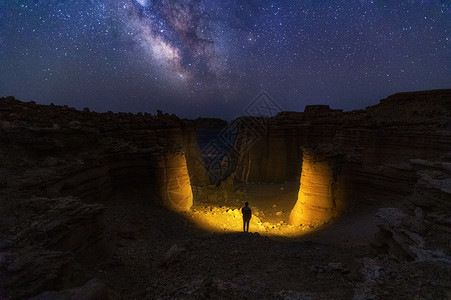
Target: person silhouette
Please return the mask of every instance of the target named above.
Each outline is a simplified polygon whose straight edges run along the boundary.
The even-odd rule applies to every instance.
[[[251,208],[248,207],[249,203],[247,202],[245,202],[245,206],[242,208],[243,220],[243,231],[245,232],[249,232],[249,226],[250,220],[252,216]]]

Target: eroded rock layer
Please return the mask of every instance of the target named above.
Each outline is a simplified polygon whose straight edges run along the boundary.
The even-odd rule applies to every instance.
[[[418,164],[412,163],[412,159],[423,159],[429,161],[449,160],[451,149],[451,90],[434,90],[418,92],[395,94],[364,110],[345,112],[330,109],[326,106],[317,106],[307,107],[304,113],[290,112],[282,112],[272,118],[251,122],[246,119],[241,137],[237,139],[236,148],[238,155],[236,169],[236,178],[245,182],[259,182],[268,183],[300,180],[309,181],[303,173],[303,166],[310,168],[309,157],[303,160],[302,148],[326,144],[335,147],[343,157],[339,167],[341,183],[335,197],[341,197],[340,205],[349,205],[353,202],[363,204],[381,200],[386,201],[410,195],[418,185],[417,181],[420,176],[418,172],[421,168]],[[312,178],[318,175],[308,175]]]
[[[24,299],[47,291],[67,289],[71,293],[96,293],[104,287],[100,284],[87,285],[75,290],[70,288],[82,285],[91,278],[82,271],[110,256],[110,246],[105,240],[104,204],[106,200],[116,193],[125,190],[143,189],[147,191],[145,202],[149,205],[163,206],[174,211],[188,211],[194,202],[191,185],[204,186],[209,184],[199,148],[196,141],[195,123],[162,113],[152,116],[148,114],[96,113],[88,110],[80,111],[64,106],[38,105],[32,102],[26,103],[7,97],[0,100],[0,299]],[[59,298],[45,293],[38,299]],[[94,299],[91,295],[85,299]]]
[[[79,284],[88,279],[81,269],[82,266],[89,265],[109,255],[109,251],[105,239],[103,217],[104,207],[99,204],[84,204],[77,198],[69,197],[50,199],[41,197],[37,198],[25,198],[15,195],[2,195],[0,202],[2,209],[2,215],[0,237],[0,299],[24,299],[49,289],[61,289],[75,284]]]
[[[188,209],[192,203],[192,193],[190,185],[203,186],[208,184],[208,179],[195,138],[195,123],[172,116],[161,114],[154,116],[147,114],[101,113],[89,112],[86,108],[83,112],[67,107],[37,105],[33,102],[24,103],[9,97],[0,99],[2,106],[0,125],[0,153],[3,162],[0,166],[0,191],[27,190],[48,196],[74,195],[83,199],[100,200],[111,194],[115,188],[137,185],[144,185],[154,190],[154,194],[149,196],[153,200],[173,209],[176,202],[178,210]],[[182,186],[176,194],[168,190],[175,185],[171,182],[175,177]]]
[[[305,112],[281,112],[275,117],[253,122],[243,118],[243,132],[237,140],[236,149],[239,154],[237,161],[237,178],[249,182],[279,182],[294,180],[300,176],[302,157],[301,147],[322,144],[333,144],[352,161],[368,166],[399,162],[417,158],[430,159],[439,158],[451,150],[451,90],[435,90],[419,92],[395,94],[383,100],[377,105],[361,110],[348,112],[314,107],[307,107]]]
[[[303,148],[303,157],[300,189],[299,190],[298,199],[290,215],[289,221],[290,225],[298,226],[302,224],[310,225],[314,226],[328,221],[337,214],[336,198],[333,192],[337,189],[338,179],[338,153],[332,149],[323,147],[317,147],[316,149],[308,148]]]

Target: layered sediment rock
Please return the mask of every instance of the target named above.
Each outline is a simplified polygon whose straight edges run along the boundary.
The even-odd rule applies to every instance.
[[[67,289],[85,283],[88,278],[83,275],[83,268],[108,256],[110,252],[104,238],[103,206],[99,204],[86,204],[92,202],[101,203],[119,189],[145,188],[149,192],[147,200],[175,211],[187,211],[193,204],[192,182],[198,186],[208,185],[208,179],[199,148],[196,141],[195,122],[159,113],[156,117],[146,114],[98,113],[51,105],[47,106],[20,102],[11,97],[0,99],[0,298],[19,299],[36,295],[49,290]],[[97,285],[68,290],[71,294],[96,292]],[[41,298],[51,295],[45,293]]]
[[[162,204],[170,209],[177,211],[186,211],[190,209],[193,204],[193,195],[190,182],[190,179],[186,162],[185,157],[182,153],[169,154],[171,155],[166,155],[163,160],[160,161],[160,168],[164,174],[157,179],[157,183],[160,188],[160,192],[162,199]]]
[[[162,185],[169,188],[175,173],[184,185],[182,193],[171,196],[181,198],[172,202],[183,203],[182,207],[188,207],[192,198],[190,183],[200,186],[208,185],[208,178],[195,137],[195,123],[172,116],[161,114],[154,116],[147,114],[122,114],[107,113],[99,114],[86,110],[82,112],[66,107],[36,105],[35,103],[22,103],[9,96],[0,100],[3,106],[10,109],[4,112],[0,121],[0,148],[4,163],[0,167],[0,189],[5,191],[28,190],[38,195],[74,195],[84,199],[102,199],[111,194],[115,187],[122,187],[140,184],[154,190],[154,201],[162,201],[165,206],[172,207],[168,200],[168,191],[161,189]]]
[[[417,172],[418,168],[409,161],[413,159],[439,160],[451,153],[451,132],[449,125],[451,118],[451,89],[407,93],[399,93],[382,100],[379,104],[360,111],[344,112],[330,109],[326,106],[308,106],[303,113],[283,112],[272,118],[267,118],[253,126],[248,125],[235,147],[238,154],[236,169],[236,178],[246,182],[279,182],[299,180],[308,182],[303,173],[302,166],[307,161],[303,159],[302,148],[324,144],[333,145],[342,155],[341,169],[342,188],[336,194],[345,198],[348,205],[353,201],[361,204],[374,201],[398,199],[411,195],[415,188],[422,189],[416,182],[422,175]],[[255,132],[261,132],[256,139]]]
[[[87,279],[81,270],[81,266],[92,263],[109,255],[109,251],[104,236],[103,225],[103,206],[99,204],[84,204],[74,197],[50,199],[44,198],[25,198],[3,195],[0,202],[2,209],[2,229],[0,233],[0,280],[0,299],[21,299],[35,295],[48,289],[59,289],[82,282]]]
[[[301,175],[299,166],[302,160],[302,156],[301,147],[310,145],[327,144],[335,137],[336,128],[329,125],[313,126],[306,124],[278,124],[276,119],[270,119],[258,124],[258,131],[252,128],[245,132],[241,133],[236,146],[238,155],[236,171],[238,179],[248,182],[283,182],[289,180],[293,180]],[[248,121],[244,129],[250,125]]]
[[[413,194],[409,197],[409,201],[414,205],[422,208],[430,213],[439,215],[449,211],[451,208],[451,159],[443,161],[436,161],[414,160],[411,163],[417,168],[417,172],[419,179],[415,185]],[[445,222],[451,223],[451,216],[450,219]]]
[[[32,236],[34,241],[42,247],[53,250],[68,251],[72,252],[79,261],[86,261],[87,257],[91,262],[103,257],[108,253],[104,238],[103,227],[103,206],[99,204],[82,204],[78,199],[71,197],[65,198],[49,199],[33,198],[29,203],[30,207],[40,207],[41,209],[37,218],[21,235]]]
[[[419,262],[440,262],[451,265],[451,257],[449,254],[449,245],[445,245],[449,240],[449,225],[448,230],[440,232],[437,237],[437,232],[434,232],[435,238],[445,242],[442,244],[428,243],[427,238],[428,234],[425,234],[430,226],[425,222],[425,213],[419,206],[414,210],[414,215],[409,215],[400,209],[396,208],[380,208],[377,214],[376,218],[378,222],[379,232],[377,233],[374,245],[377,249],[400,257]],[[426,216],[430,220],[432,219]]]
[[[174,140],[182,145],[185,153],[186,161],[189,172],[189,176],[191,184],[198,187],[203,186],[207,186],[210,182],[207,169],[203,160],[202,151],[199,146],[197,135],[197,123],[185,120],[182,126],[182,140]]]
[[[330,147],[322,147],[312,148],[303,148],[303,157],[300,189],[299,190],[298,199],[290,215],[289,221],[290,225],[298,226],[302,224],[314,226],[328,221],[338,213],[337,207],[341,206],[335,202],[339,199],[334,193],[338,189],[339,177],[339,156],[336,150]]]
[[[301,147],[322,144],[332,144],[353,161],[367,165],[376,164],[397,163],[415,158],[434,159],[450,151],[451,147],[451,131],[446,127],[451,118],[451,89],[408,93],[399,93],[382,100],[379,104],[363,110],[347,112],[329,109],[325,106],[307,106],[304,113],[282,112],[272,118],[266,118],[264,122],[247,122],[243,129],[250,132],[242,134],[243,138],[237,140],[236,149],[240,156],[237,161],[237,178],[251,182],[281,182],[295,179],[300,176],[299,166],[302,160]],[[249,174],[245,179],[241,174]]]

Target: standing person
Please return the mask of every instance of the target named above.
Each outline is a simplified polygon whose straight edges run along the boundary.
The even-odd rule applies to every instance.
[[[245,232],[249,232],[249,225],[252,214],[251,209],[248,207],[249,203],[247,202],[245,202],[245,206],[242,208],[243,220],[243,231]]]

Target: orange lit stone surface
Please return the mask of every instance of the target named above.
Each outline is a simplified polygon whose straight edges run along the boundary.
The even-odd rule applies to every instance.
[[[336,158],[337,154],[332,149],[315,149],[303,148],[303,158],[300,189],[299,190],[298,199],[290,215],[289,224],[296,226],[303,224],[315,226],[326,222],[336,215],[336,207],[334,197],[334,192],[335,176],[334,171]]]
[[[175,211],[187,211],[193,206],[193,195],[191,187],[190,179],[187,167],[185,156],[183,152],[167,153],[160,162],[163,166],[161,169],[165,171],[160,179],[161,194],[163,205],[168,208]]]

